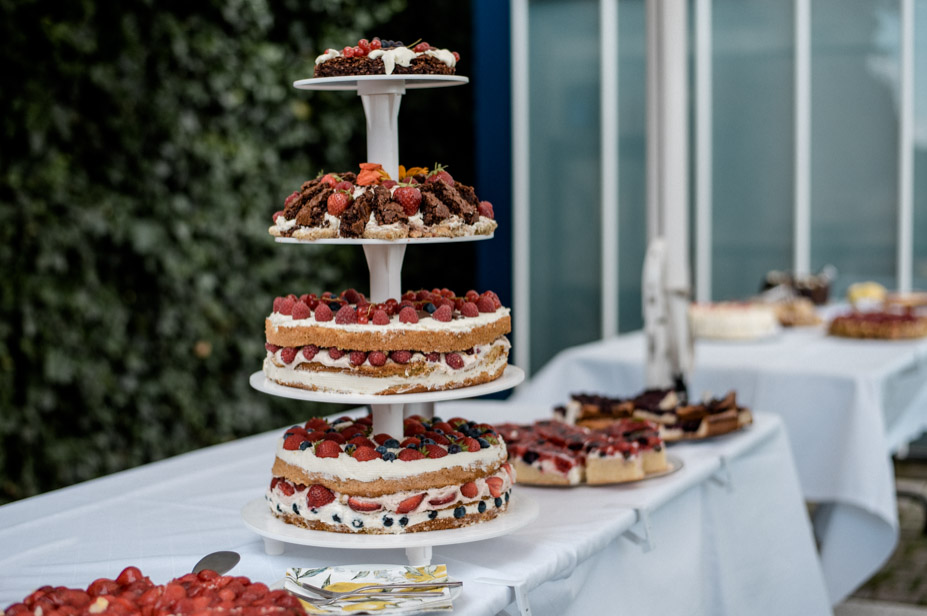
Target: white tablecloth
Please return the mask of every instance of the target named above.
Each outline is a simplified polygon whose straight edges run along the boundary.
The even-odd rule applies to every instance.
[[[447,563],[451,575],[464,581],[464,592],[455,604],[455,615],[491,616],[505,610],[516,614],[515,589],[493,582],[504,579],[526,591],[535,615],[607,613],[612,614],[827,614],[831,611],[785,435],[779,418],[760,414],[756,425],[742,434],[671,449],[685,464],[676,474],[632,485],[569,489],[516,488],[517,492],[538,501],[541,515],[532,525],[508,536],[473,543],[434,548],[433,562]],[[246,528],[239,515],[242,505],[264,493],[279,431],[274,432],[199,451],[0,507],[0,606],[7,606],[43,584],[85,587],[97,577],[115,577],[126,565],[137,565],[158,584],[187,571],[203,553],[232,548],[244,556],[233,573],[270,583],[279,579],[287,567],[350,563],[405,562],[404,551],[345,550],[290,546],[282,556],[267,556],[261,539]],[[444,418],[459,414],[479,420],[528,420],[546,415],[548,408],[491,403],[454,403],[437,407]],[[623,536],[627,530],[646,537],[643,520],[650,522],[652,549],[648,551]]]
[[[787,331],[771,339],[751,343],[699,341],[696,346],[695,368],[689,390],[695,397],[706,391],[720,395],[733,388],[743,404],[779,415],[785,421],[805,499],[823,504],[815,516],[815,528],[821,543],[822,564],[833,604],[839,602],[882,566],[897,542],[898,525],[890,454],[923,431],[927,425],[927,341],[880,341],[843,339],[825,336],[823,328],[805,328]],[[639,332],[565,350],[553,359],[514,395],[513,400],[553,406],[567,402],[569,394],[582,392],[627,396],[640,392],[644,384],[645,337]]]

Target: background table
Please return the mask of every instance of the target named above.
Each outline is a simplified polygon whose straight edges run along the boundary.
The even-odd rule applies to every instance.
[[[739,400],[755,409],[776,413],[785,421],[805,499],[823,504],[815,513],[814,526],[821,545],[820,556],[832,603],[837,604],[881,567],[897,542],[898,526],[891,453],[919,435],[927,424],[927,341],[882,341],[845,339],[826,336],[822,327],[785,330],[781,335],[758,342],[697,342],[690,393],[697,398],[703,391],[721,395],[733,388]],[[644,385],[645,336],[640,331],[561,352],[515,394],[514,400],[552,406],[566,402],[570,394],[582,392],[627,396],[638,394]]]
[[[455,604],[455,615],[491,616],[510,606],[518,590],[527,592],[534,614],[590,614],[617,605],[611,613],[745,614],[762,605],[764,614],[826,614],[831,612],[783,427],[778,417],[760,414],[756,425],[740,434],[671,450],[685,462],[679,473],[631,485],[569,489],[516,487],[517,492],[538,500],[542,514],[534,524],[513,534],[476,543],[435,548],[433,562],[447,564],[451,575],[464,581],[464,593]],[[233,573],[270,583],[280,579],[287,567],[354,563],[405,562],[402,550],[344,550],[289,546],[282,556],[266,556],[261,538],[246,529],[240,517],[241,506],[263,493],[269,479],[275,443],[280,430],[199,451],[0,507],[0,605],[4,607],[44,584],[84,587],[98,577],[113,577],[132,563],[159,584],[186,572],[206,552],[232,548],[244,556]],[[549,414],[547,406],[456,402],[437,407],[445,419],[457,414],[484,421],[529,420]]]

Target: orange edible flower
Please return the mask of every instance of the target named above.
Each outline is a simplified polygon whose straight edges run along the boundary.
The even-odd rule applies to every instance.
[[[355,184],[363,186],[370,185],[379,184],[381,177],[380,170],[382,170],[382,165],[375,163],[361,163],[360,166],[361,170],[356,179]]]

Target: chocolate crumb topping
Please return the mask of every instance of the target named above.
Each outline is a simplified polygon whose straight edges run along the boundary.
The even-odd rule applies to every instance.
[[[450,217],[451,213],[447,206],[443,203],[431,192],[427,192],[422,190],[422,199],[420,207],[423,217],[424,224],[429,225],[439,224],[442,221]]]

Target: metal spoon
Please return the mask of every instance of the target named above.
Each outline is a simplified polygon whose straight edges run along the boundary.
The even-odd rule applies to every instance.
[[[198,573],[204,570],[212,570],[221,575],[232,569],[240,560],[240,555],[232,551],[218,551],[206,555],[196,563],[192,570],[193,573]]]

